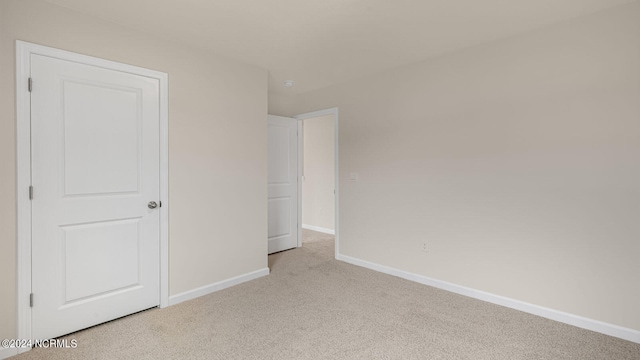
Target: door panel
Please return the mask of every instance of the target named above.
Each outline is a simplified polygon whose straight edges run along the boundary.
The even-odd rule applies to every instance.
[[[297,234],[298,220],[298,185],[297,181],[298,171],[298,144],[297,119],[269,115],[268,121],[268,254],[297,247],[298,243]]]
[[[140,175],[140,132],[141,92],[135,89],[117,88],[99,83],[81,83],[68,79],[63,79],[64,113],[64,175],[65,195],[90,195],[118,193],[138,192]]]
[[[140,218],[66,226],[62,226],[63,265],[65,272],[65,305],[78,300],[104,294],[140,284],[139,271],[140,264],[139,259],[140,236],[139,232]]]
[[[292,229],[291,212],[292,202],[290,197],[286,197],[284,198],[275,198],[269,199],[268,210],[270,214],[275,214],[269,217],[269,223],[268,234],[270,239],[285,236],[290,236],[292,231],[296,229]]]
[[[148,201],[159,201],[159,80],[123,72],[32,54],[31,70],[34,86],[31,96],[32,130],[32,183],[34,187],[34,198],[32,202],[32,246],[33,338],[56,337],[155,306],[159,305],[159,211],[147,207]]]

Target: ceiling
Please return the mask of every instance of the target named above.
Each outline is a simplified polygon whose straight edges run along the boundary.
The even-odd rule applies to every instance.
[[[542,26],[630,2],[635,0],[107,0],[46,0],[52,3],[129,27],[158,35],[234,59],[266,68],[270,74],[269,92],[298,94],[422,60],[448,52],[516,34]],[[284,86],[284,80],[295,80],[295,85],[289,89]]]

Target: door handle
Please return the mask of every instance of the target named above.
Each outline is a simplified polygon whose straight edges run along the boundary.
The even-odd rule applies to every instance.
[[[157,208],[158,204],[154,201],[150,201],[148,204],[148,208],[150,209],[154,209]]]

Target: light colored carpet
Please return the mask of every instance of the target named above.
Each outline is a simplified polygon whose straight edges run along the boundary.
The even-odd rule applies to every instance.
[[[79,343],[76,349],[35,349],[12,359],[293,359],[582,359],[612,360],[640,359],[640,345],[545,319],[371,271],[334,260],[333,237],[305,230],[304,247],[269,256],[270,275],[244,284],[164,309],[153,309],[69,335]]]

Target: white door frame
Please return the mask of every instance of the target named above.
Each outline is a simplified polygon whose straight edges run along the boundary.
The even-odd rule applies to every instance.
[[[16,283],[17,339],[31,339],[32,330],[30,301],[32,268],[31,257],[31,231],[32,227],[31,204],[29,197],[29,188],[31,184],[31,106],[28,86],[31,66],[31,55],[40,55],[130,73],[159,80],[160,88],[160,198],[162,202],[160,209],[160,307],[168,306],[169,291],[168,256],[168,95],[168,75],[164,73],[84,55],[16,40],[16,139],[17,143],[16,156],[17,167],[16,190],[17,222],[17,270]],[[19,348],[19,354],[30,348]],[[37,89],[37,78],[32,85]]]
[[[334,188],[335,192],[334,201],[334,214],[335,218],[334,222],[335,230],[335,258],[338,258],[339,253],[339,143],[338,138],[339,130],[339,112],[337,107],[306,113],[294,116],[298,121],[298,205],[298,247],[302,246],[302,184],[301,180],[302,176],[302,125],[302,120],[319,117],[333,115],[334,119],[334,164],[335,168],[334,177]]]

